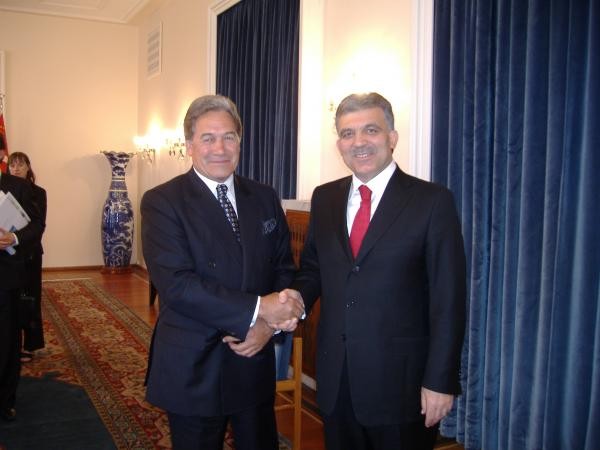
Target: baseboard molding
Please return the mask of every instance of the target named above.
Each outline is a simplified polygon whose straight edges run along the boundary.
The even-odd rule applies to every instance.
[[[303,386],[304,385],[316,391],[316,380],[311,377],[303,372],[301,378]],[[293,378],[293,367],[291,364],[288,368],[288,378]]]
[[[316,391],[317,386],[316,384],[316,380],[315,380],[309,376],[304,373],[302,375],[302,383],[308,387]]]
[[[96,270],[100,271],[101,270],[103,266],[84,266],[62,267],[44,267],[41,272],[49,272],[70,271],[85,271]]]
[[[102,271],[105,267],[101,265],[94,265],[90,266],[77,266],[55,267],[44,267],[41,272],[48,272],[71,271],[88,271],[93,270]],[[147,274],[146,268],[138,264],[133,264],[129,266],[134,272],[139,271],[145,274]]]

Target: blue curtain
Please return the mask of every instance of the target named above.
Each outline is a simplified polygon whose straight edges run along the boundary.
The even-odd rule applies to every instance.
[[[299,4],[299,0],[244,0],[218,16],[217,47],[217,93],[231,97],[238,107],[244,127],[238,173],[274,187],[281,198],[296,198],[297,141],[298,80]]]
[[[463,392],[452,415],[443,422],[442,434],[455,437],[469,449],[501,450],[522,449],[600,449],[600,15],[600,0],[436,0],[434,8],[434,38],[432,178],[452,188],[461,212],[469,268],[469,318],[462,365]]]

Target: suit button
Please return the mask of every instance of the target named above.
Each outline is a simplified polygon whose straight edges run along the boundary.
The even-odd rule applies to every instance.
[[[216,263],[213,261],[209,261],[208,266],[208,267],[212,269],[216,268]]]
[[[354,266],[352,270],[352,272],[357,273],[360,271],[360,267],[358,266]]]

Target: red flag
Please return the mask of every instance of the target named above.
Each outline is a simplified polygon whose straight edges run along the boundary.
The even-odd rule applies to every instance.
[[[3,114],[3,112],[0,108],[0,171],[3,173],[7,173],[8,146],[7,145],[6,133]]]

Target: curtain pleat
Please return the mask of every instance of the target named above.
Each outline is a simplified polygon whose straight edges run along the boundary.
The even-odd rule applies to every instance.
[[[469,449],[596,449],[600,444],[600,263],[600,94],[600,12],[597,0],[436,0],[434,10],[432,178],[453,190],[461,214],[469,271],[468,328],[463,352],[462,369],[463,394],[458,400],[452,415],[443,422],[442,434],[455,437]]]
[[[299,0],[244,0],[218,16],[217,47],[217,93],[230,97],[238,107],[244,127],[238,173],[274,187],[282,198],[296,198],[298,79],[299,6]]]

